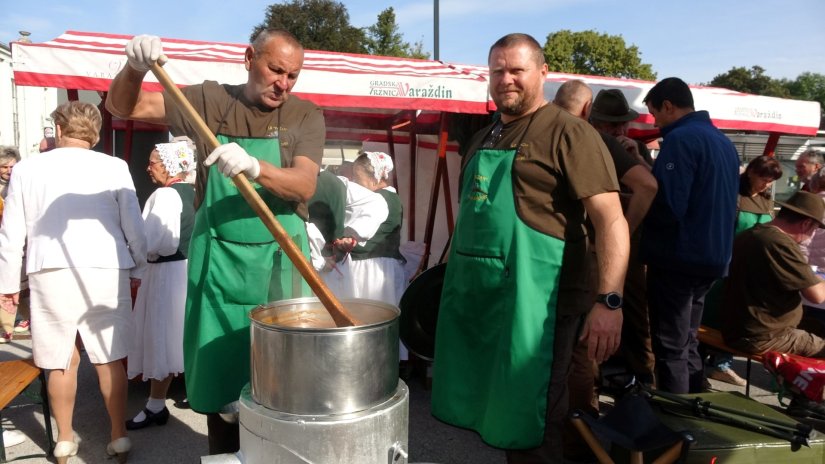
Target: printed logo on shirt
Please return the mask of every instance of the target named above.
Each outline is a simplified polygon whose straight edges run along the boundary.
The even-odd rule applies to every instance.
[[[529,143],[521,143],[517,148],[514,146],[511,148],[516,148],[515,161],[523,161],[529,159],[528,152],[529,154]]]
[[[279,138],[279,133],[280,131],[278,126],[276,125],[269,125],[266,130],[265,138]]]
[[[476,174],[474,177],[473,185],[467,197],[468,200],[478,202],[485,201],[488,197],[486,188],[489,183],[489,178],[485,176]]]

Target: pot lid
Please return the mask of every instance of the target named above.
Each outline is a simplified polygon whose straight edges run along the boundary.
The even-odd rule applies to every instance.
[[[443,283],[447,263],[441,263],[425,271],[413,280],[404,293],[399,304],[401,312],[399,331],[400,338],[409,351],[421,358],[432,361],[434,354],[436,327]]]

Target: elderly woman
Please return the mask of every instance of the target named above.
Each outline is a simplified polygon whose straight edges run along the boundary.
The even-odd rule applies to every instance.
[[[358,244],[352,248],[350,267],[352,287],[351,293],[353,297],[380,301],[398,306],[407,284],[404,268],[405,259],[400,252],[400,236],[403,213],[401,200],[395,189],[388,184],[389,176],[394,167],[392,160],[387,154],[379,152],[365,152],[356,159],[353,165],[353,181],[364,187],[377,193],[385,203],[388,213],[376,232],[366,243]],[[406,360],[408,356],[405,346],[400,345],[400,360]]]
[[[354,284],[353,297],[377,300],[394,305],[398,304],[406,287],[404,268],[405,259],[399,251],[401,226],[403,213],[401,201],[395,189],[388,184],[388,177],[394,166],[391,158],[387,154],[378,152],[366,152],[358,157],[353,164],[353,181],[381,196],[388,210],[388,214],[375,233],[366,243],[357,245],[351,251],[352,260],[350,267]]]
[[[365,245],[367,240],[371,239],[388,215],[388,208],[381,196],[352,179],[322,171],[318,178],[318,187],[314,196],[309,202],[309,222],[307,228],[313,264],[320,273],[330,290],[339,298],[354,298],[357,286],[350,271],[351,260],[350,253],[355,245]]]
[[[0,221],[2,218],[5,198],[7,195],[9,183],[14,165],[21,159],[18,151],[15,147],[9,146],[0,146]],[[11,342],[15,327],[15,320],[17,312],[17,307],[15,306],[6,311],[0,309],[0,324],[2,328],[0,331],[0,344]],[[28,320],[24,325],[28,327]]]
[[[140,429],[153,424],[164,425],[168,421],[169,411],[164,404],[172,378],[183,371],[183,322],[185,310],[188,247],[194,221],[194,177],[195,161],[194,144],[179,141],[157,145],[149,157],[147,171],[153,183],[159,186],[148,199],[144,207],[143,216],[146,233],[149,264],[141,287],[138,292],[134,309],[135,335],[128,359],[128,377],[133,378],[141,374],[144,380],[150,380],[150,395],[144,409],[125,424],[128,430]]]
[[[32,344],[35,365],[48,371],[48,396],[58,430],[58,443],[53,451],[58,463],[64,463],[79,450],[72,424],[81,343],[97,372],[100,389],[111,423],[111,440],[105,451],[124,463],[131,446],[125,427],[127,380],[122,360],[126,357],[132,330],[130,286],[139,286],[141,274],[145,267],[146,243],[139,205],[127,164],[123,160],[90,150],[98,142],[102,119],[98,108],[87,103],[72,101],[60,105],[51,115],[56,125],[56,149],[17,163],[9,188],[4,215],[4,226],[0,231],[0,307],[17,304],[24,243],[28,240],[26,267],[31,292]]]

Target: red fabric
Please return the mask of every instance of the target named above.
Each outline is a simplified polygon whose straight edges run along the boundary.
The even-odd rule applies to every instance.
[[[763,354],[763,363],[766,368],[775,375],[780,382],[793,389],[798,389],[809,399],[816,402],[822,402],[825,385],[825,360],[805,357],[797,355],[772,351]]]

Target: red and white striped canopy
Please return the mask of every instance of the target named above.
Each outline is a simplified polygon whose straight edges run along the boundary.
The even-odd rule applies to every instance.
[[[707,110],[716,126],[721,129],[732,131],[756,131],[815,136],[820,124],[820,104],[815,102],[753,95],[715,87],[691,85],[696,110]],[[545,98],[552,101],[558,88],[565,82],[572,79],[583,80],[593,91],[594,97],[601,89],[621,89],[630,106],[640,114],[639,118],[631,124],[631,128],[644,132],[652,129],[654,121],[643,101],[648,92],[656,83],[648,81],[550,72],[547,75],[544,88]],[[488,80],[488,67],[452,64],[457,71],[480,76]],[[487,105],[496,108],[491,100]]]
[[[361,129],[384,126],[387,117],[400,111],[431,112],[484,114],[496,107],[489,98],[487,67],[445,63],[434,61],[315,51],[306,51],[304,66],[293,92],[312,101],[344,119],[357,120]],[[68,31],[57,38],[43,43],[12,43],[14,77],[17,85],[52,87],[72,89],[106,91],[111,80],[125,64],[124,46],[131,36],[112,34]],[[820,106],[814,102],[750,95],[719,88],[692,86],[696,109],[709,111],[717,127],[729,130],[773,132],[815,136],[820,122]],[[164,53],[171,59],[165,67],[173,81],[182,87],[208,80],[233,84],[245,82],[247,74],[243,64],[243,55],[246,45],[183,40],[163,38]],[[652,129],[653,120],[642,101],[654,82],[556,73],[548,73],[544,95],[551,101],[560,84],[570,79],[583,79],[596,93],[601,89],[620,88],[630,104],[640,115],[631,127],[642,132]],[[143,84],[147,90],[160,90],[160,85],[150,73]]]
[[[305,52],[304,66],[293,92],[323,107],[437,111],[483,114],[487,112],[487,83],[482,77],[458,71],[437,61],[313,51]],[[68,31],[57,38],[43,43],[12,43],[14,76],[17,85],[66,88],[71,89],[106,91],[111,80],[126,63],[124,48],[131,36],[124,35]],[[195,41],[164,38],[162,42],[169,61],[164,68],[177,85],[184,86],[210,80],[232,84],[245,83],[247,75],[243,61],[246,45]],[[150,73],[143,84],[146,90],[162,90],[160,85]]]

